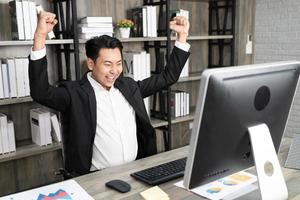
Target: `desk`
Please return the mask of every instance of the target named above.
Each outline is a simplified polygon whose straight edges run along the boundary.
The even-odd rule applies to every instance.
[[[130,173],[173,160],[186,156],[188,152],[188,147],[184,147],[159,154],[143,159],[138,160],[121,166],[109,168],[101,171],[75,178],[75,179],[91,196],[97,200],[104,199],[125,199],[129,200],[144,199],[138,194],[142,191],[151,187],[141,182],[136,180],[130,176]],[[289,199],[294,199],[292,200],[300,199],[300,170],[295,170],[284,168],[282,168],[289,192]],[[205,199],[185,190],[172,185],[181,179],[176,180],[159,185],[169,196],[171,200],[183,199],[188,200],[192,200]],[[106,182],[113,179],[120,179],[129,183],[132,188],[130,192],[123,194],[105,187]],[[279,158],[281,165],[286,159],[288,150],[291,142],[291,138],[284,138],[282,145],[280,149]],[[241,199],[258,199],[259,191],[257,190],[240,198]],[[248,171],[255,174],[255,169],[251,168]]]

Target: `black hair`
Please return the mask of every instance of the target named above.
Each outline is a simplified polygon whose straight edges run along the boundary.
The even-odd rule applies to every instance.
[[[97,36],[92,38],[87,41],[85,45],[86,55],[89,59],[90,57],[95,63],[97,58],[98,58],[99,50],[103,48],[108,48],[112,49],[117,48],[120,50],[122,56],[122,51],[123,47],[122,44],[119,39],[107,35],[103,35],[101,36]]]

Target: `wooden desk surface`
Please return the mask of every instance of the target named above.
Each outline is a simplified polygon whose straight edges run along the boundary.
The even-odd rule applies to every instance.
[[[143,159],[132,162],[121,166],[109,168],[101,171],[79,177],[74,179],[96,200],[105,199],[129,199],[127,200],[144,199],[138,194],[141,192],[151,187],[141,182],[136,180],[130,176],[130,173],[173,160],[186,156],[188,151],[188,147],[184,147],[159,154]],[[282,168],[289,192],[289,199],[294,199],[292,200],[300,199],[300,170],[295,170],[284,168]],[[183,199],[188,200],[205,199],[185,190],[172,185],[181,179],[176,180],[159,185],[169,196],[171,200]],[[106,188],[105,183],[114,179],[120,179],[129,183],[132,188],[130,192],[122,194],[108,188]],[[280,149],[279,158],[281,165],[285,162],[291,141],[291,138],[284,138],[282,145]],[[240,198],[241,199],[247,199],[251,200],[259,198],[259,191],[257,190]],[[253,168],[248,171],[254,173],[255,173]]]

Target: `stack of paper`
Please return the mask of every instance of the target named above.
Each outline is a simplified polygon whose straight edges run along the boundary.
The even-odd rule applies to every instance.
[[[79,27],[79,38],[85,39],[89,39],[96,36],[107,35],[112,36],[113,34],[113,28],[112,21],[112,17],[87,17],[89,16],[82,18],[80,22],[82,22],[78,25]]]
[[[167,193],[166,193],[161,189],[157,186],[150,188],[140,193],[142,197],[146,200],[169,200],[169,197]]]

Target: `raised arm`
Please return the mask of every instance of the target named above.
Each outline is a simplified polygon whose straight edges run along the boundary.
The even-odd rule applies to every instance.
[[[45,42],[47,34],[48,33],[53,30],[53,27],[57,24],[57,20],[55,18],[55,14],[49,12],[41,11],[38,16],[38,22],[36,30],[34,36],[33,51],[37,51],[42,49],[45,48]]]
[[[38,17],[38,22],[36,30],[34,36],[34,41],[30,57],[29,66],[29,71],[30,91],[31,97],[37,102],[41,104],[52,108],[60,111],[64,111],[68,106],[70,102],[70,96],[65,87],[56,87],[49,85],[48,79],[47,66],[46,49],[45,44],[47,33],[51,31],[57,22],[55,18],[55,14],[47,12],[41,11]]]
[[[190,25],[188,20],[185,17],[179,16],[175,17],[170,22],[170,29],[176,32],[177,36],[174,49],[173,50],[167,65],[163,71],[159,74],[156,74],[148,78],[138,82],[142,96],[145,97],[149,96],[175,83],[179,78],[181,72],[190,54],[189,52],[190,45],[186,42]]]

